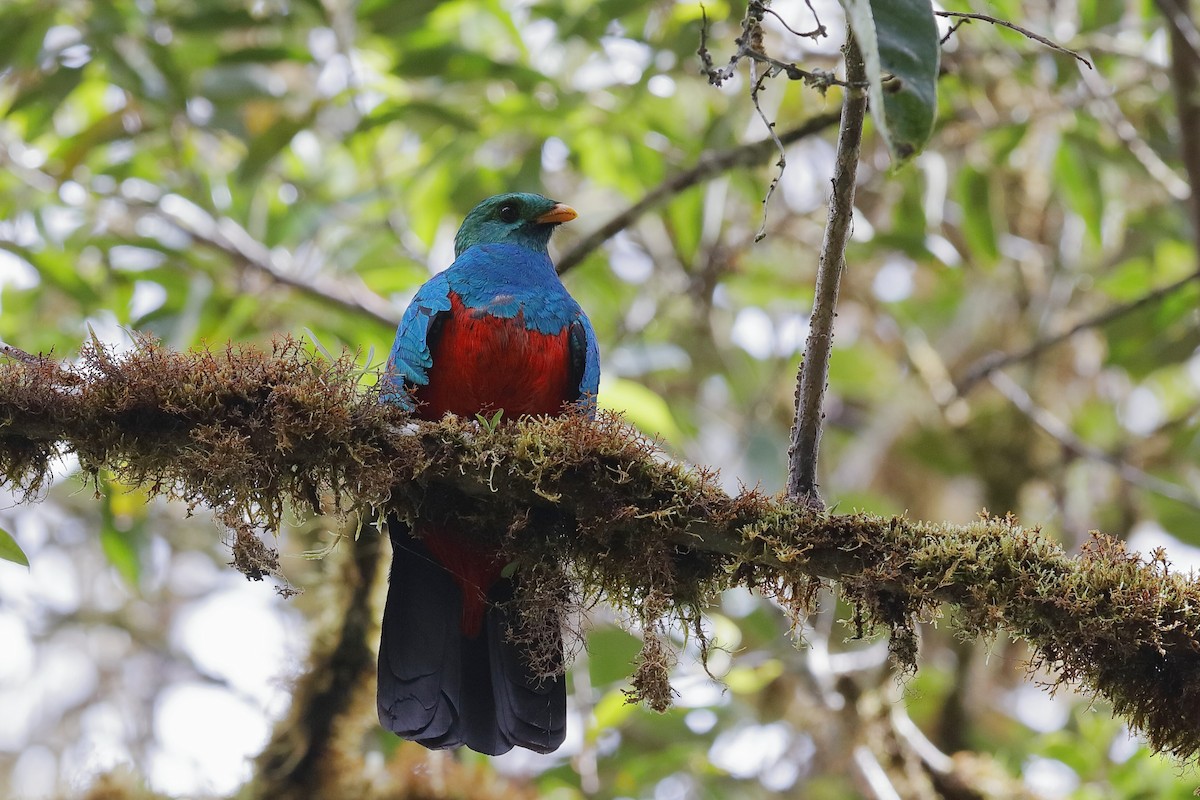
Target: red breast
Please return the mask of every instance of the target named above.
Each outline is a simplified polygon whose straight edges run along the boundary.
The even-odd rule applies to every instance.
[[[480,413],[488,415],[502,408],[506,419],[515,419],[522,415],[559,413],[570,396],[570,354],[567,328],[550,335],[527,329],[522,313],[507,319],[468,309],[457,294],[450,292],[451,309],[436,339],[431,345],[432,366],[429,371],[429,383],[414,392],[420,417],[437,420],[447,412],[470,417]]]

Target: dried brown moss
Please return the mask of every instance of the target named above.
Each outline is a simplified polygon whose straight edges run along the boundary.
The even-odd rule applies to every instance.
[[[835,579],[856,607],[862,635],[881,627],[890,631],[894,657],[910,668],[916,661],[915,623],[950,602],[964,636],[982,636],[1001,631],[1026,640],[1063,681],[1081,682],[1103,696],[1159,749],[1185,758],[1200,752],[1200,584],[1170,571],[1160,554],[1147,562],[1102,535],[1078,558],[1071,558],[1049,539],[1011,519],[983,516],[972,525],[956,526],[858,514],[823,515],[754,491],[728,497],[707,472],[666,461],[650,442],[614,416],[523,420],[491,430],[465,419],[416,424],[360,387],[352,358],[329,362],[284,339],[269,353],[247,348],[172,354],[148,340],[119,357],[92,345],[69,370],[36,358],[0,363],[0,477],[34,491],[44,482],[53,453],[75,452],[86,470],[113,469],[120,481],[214,508],[242,535],[276,527],[286,505],[378,506],[408,519],[457,518],[462,528],[499,541],[520,561],[523,574],[540,574],[515,601],[535,629],[557,627],[565,600],[559,570],[569,564],[586,602],[601,593],[638,616],[650,633],[671,615],[694,629],[701,607],[732,584],[766,589],[802,615],[811,599],[814,578]],[[666,657],[650,647],[636,673],[641,698],[658,707],[669,701]],[[247,544],[241,567],[250,574],[271,570],[270,558]]]

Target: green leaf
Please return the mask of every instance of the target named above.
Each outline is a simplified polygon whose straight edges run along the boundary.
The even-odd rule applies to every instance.
[[[1068,206],[1077,213],[1084,222],[1091,241],[1097,247],[1101,245],[1104,195],[1096,165],[1102,161],[1093,153],[1084,152],[1087,147],[1086,143],[1064,138],[1058,150],[1055,161],[1055,183],[1063,194]]]
[[[49,128],[54,113],[81,82],[84,70],[76,68],[59,67],[51,73],[29,81],[18,93],[6,111],[4,116],[13,115],[20,111],[25,120],[25,136],[32,140],[40,136]]]
[[[639,710],[637,705],[629,703],[623,692],[619,689],[614,689],[605,693],[592,709],[595,724],[588,727],[586,736],[593,741],[603,731],[617,728]]]
[[[644,385],[628,379],[618,378],[604,383],[599,395],[599,403],[602,408],[621,412],[636,426],[646,434],[660,437],[668,443],[678,444],[684,441],[684,437],[666,401],[663,397]]]
[[[109,562],[117,571],[129,587],[137,587],[140,579],[141,563],[135,544],[128,533],[120,531],[106,520],[100,532],[100,543],[102,551]]]
[[[315,112],[310,112],[299,118],[284,116],[275,121],[266,131],[251,142],[248,152],[238,171],[238,180],[243,183],[249,183],[255,181],[276,155],[289,145],[294,137],[301,131],[307,129],[315,117]]]
[[[357,12],[360,19],[369,24],[376,34],[389,37],[407,34],[420,29],[428,15],[438,8],[439,4],[438,0],[410,0],[410,2],[398,3],[387,0],[365,0],[357,5]]]
[[[47,31],[53,25],[53,15],[45,13],[34,14],[25,9],[6,8],[0,19],[0,67],[8,67],[14,65],[27,66],[35,64]]]
[[[13,536],[0,527],[0,559],[23,565],[28,568],[29,564],[28,558],[23,551]]]
[[[547,78],[538,71],[519,63],[501,61],[463,47],[456,42],[448,41],[425,47],[412,47],[400,53],[394,72],[408,79],[437,76],[449,83],[495,80],[510,80],[522,90],[531,92]]]
[[[588,633],[587,642],[589,676],[593,685],[599,688],[620,684],[617,688],[623,687],[642,646],[641,639],[615,625],[600,625]]]
[[[390,102],[382,104],[361,120],[354,133],[361,133],[390,123],[401,122],[413,129],[431,134],[439,130],[444,126],[449,126],[458,131],[470,131],[477,130],[479,126],[479,119],[439,103],[418,99],[401,102]]]
[[[743,694],[753,694],[762,691],[767,685],[781,676],[784,671],[783,663],[777,659],[769,659],[763,662],[752,665],[736,664],[722,680],[732,691]]]
[[[496,411],[494,415],[489,418],[482,414],[475,414],[476,420],[486,432],[492,433],[496,431],[503,417],[503,408]]]
[[[957,192],[962,213],[961,227],[963,236],[969,248],[972,263],[990,266],[999,255],[999,250],[992,204],[993,192],[989,175],[965,165],[959,176]]]
[[[101,527],[99,535],[99,543],[106,558],[130,588],[139,587],[142,564],[139,545],[144,541],[145,507],[145,498],[119,483],[108,478],[102,479],[103,495],[101,506]]]
[[[872,115],[895,160],[903,164],[920,152],[932,134],[936,115],[940,46],[938,31],[930,0],[842,0],[850,26],[863,57],[868,79]],[[885,74],[892,77],[885,82]]]

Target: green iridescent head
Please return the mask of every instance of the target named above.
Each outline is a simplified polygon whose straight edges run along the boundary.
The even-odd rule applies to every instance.
[[[500,243],[516,244],[531,250],[545,252],[552,231],[560,224],[574,219],[578,214],[570,207],[535,193],[510,193],[491,197],[479,203],[466,217],[455,238],[455,252],[456,258],[473,245]]]

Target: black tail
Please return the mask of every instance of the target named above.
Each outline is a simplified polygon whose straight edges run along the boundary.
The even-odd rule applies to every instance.
[[[511,581],[504,577],[489,595],[489,603],[481,632],[472,638],[461,633],[462,592],[449,573],[403,525],[392,519],[389,524],[393,548],[392,572],[383,619],[378,668],[378,713],[382,725],[400,736],[434,749],[463,746],[488,755],[500,755],[518,746],[546,754],[560,747],[565,737],[565,677],[543,679],[531,674],[524,655],[504,634],[510,622],[503,606],[494,603],[511,595]]]

